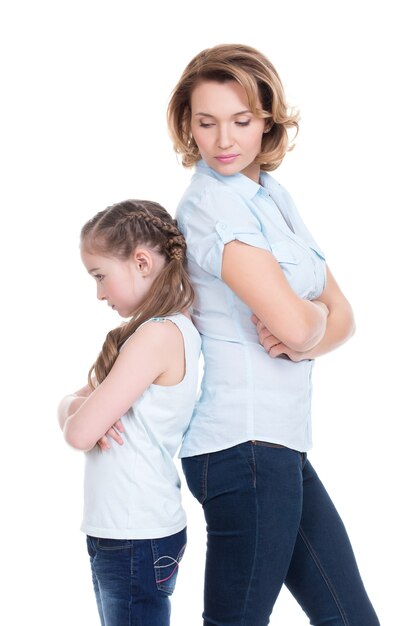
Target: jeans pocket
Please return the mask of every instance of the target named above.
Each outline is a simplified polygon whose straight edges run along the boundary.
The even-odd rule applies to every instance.
[[[152,545],[154,572],[156,585],[158,590],[168,595],[172,594],[174,590],[178,573],[179,565],[185,552],[187,541],[186,528],[178,533],[167,537],[151,540],[151,547]]]
[[[130,548],[132,547],[132,540],[120,539],[97,538],[96,546],[97,550],[110,551],[120,550]]]
[[[197,456],[182,458],[182,466],[184,474],[185,475],[188,487],[194,497],[202,504],[203,504],[207,497],[207,481],[209,458],[210,454],[197,455]]]
[[[278,444],[270,442],[257,440],[253,440],[250,442],[254,445],[271,448],[285,448],[287,447],[281,444]]]

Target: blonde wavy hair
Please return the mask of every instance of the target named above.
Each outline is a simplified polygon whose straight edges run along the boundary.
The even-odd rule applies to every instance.
[[[256,116],[269,120],[266,125],[269,130],[263,135],[261,151],[255,160],[262,170],[271,171],[279,166],[287,152],[294,148],[289,143],[288,129],[294,129],[296,138],[299,128],[299,113],[287,105],[282,83],[276,70],[269,60],[257,50],[248,46],[237,44],[223,44],[204,50],[195,56],[186,67],[170,98],[167,113],[168,126],[175,152],[181,155],[183,167],[192,167],[201,157],[191,132],[191,93],[198,83],[205,81],[227,82],[234,79],[245,89],[250,109]],[[257,108],[257,99],[261,101],[262,109]]]
[[[88,380],[93,389],[106,378],[118,356],[121,346],[142,323],[151,318],[171,315],[191,306],[194,298],[194,292],[186,270],[186,242],[178,228],[177,223],[163,207],[152,201],[129,200],[113,205],[98,213],[83,226],[81,233],[81,248],[91,253],[100,254],[124,260],[129,259],[138,245],[144,245],[156,251],[165,258],[166,263],[152,284],[145,301],[134,311],[130,320],[122,324],[108,333],[99,356],[89,371]]]

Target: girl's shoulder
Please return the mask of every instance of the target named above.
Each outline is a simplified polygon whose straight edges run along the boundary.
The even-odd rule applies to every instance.
[[[154,337],[156,341],[161,342],[165,345],[178,342],[180,335],[186,340],[192,339],[200,344],[200,335],[197,329],[193,323],[190,315],[186,312],[180,312],[170,315],[151,318],[138,327],[134,334],[141,333],[143,337],[147,336]]]

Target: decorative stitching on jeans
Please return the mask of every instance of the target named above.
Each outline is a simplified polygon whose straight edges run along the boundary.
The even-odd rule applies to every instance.
[[[172,578],[172,577],[176,572],[179,566],[181,560],[185,552],[186,544],[180,549],[176,559],[168,555],[164,555],[157,558],[154,562],[154,567],[156,571],[156,581],[158,585],[165,582]],[[165,574],[164,569],[169,567],[173,567],[171,573],[167,576]],[[162,561],[165,560],[164,564],[158,566],[158,563]]]
[[[321,565],[319,558],[315,552],[309,541],[302,528],[300,527],[298,532],[301,538],[302,539],[325,582],[333,598],[343,620],[345,626],[350,626],[348,619],[338,599],[338,597],[329,578],[324,570]]]

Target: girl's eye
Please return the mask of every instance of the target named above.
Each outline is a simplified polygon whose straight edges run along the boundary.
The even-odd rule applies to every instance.
[[[99,274],[95,274],[94,277],[98,282],[102,282],[103,278],[104,280],[104,275]]]

